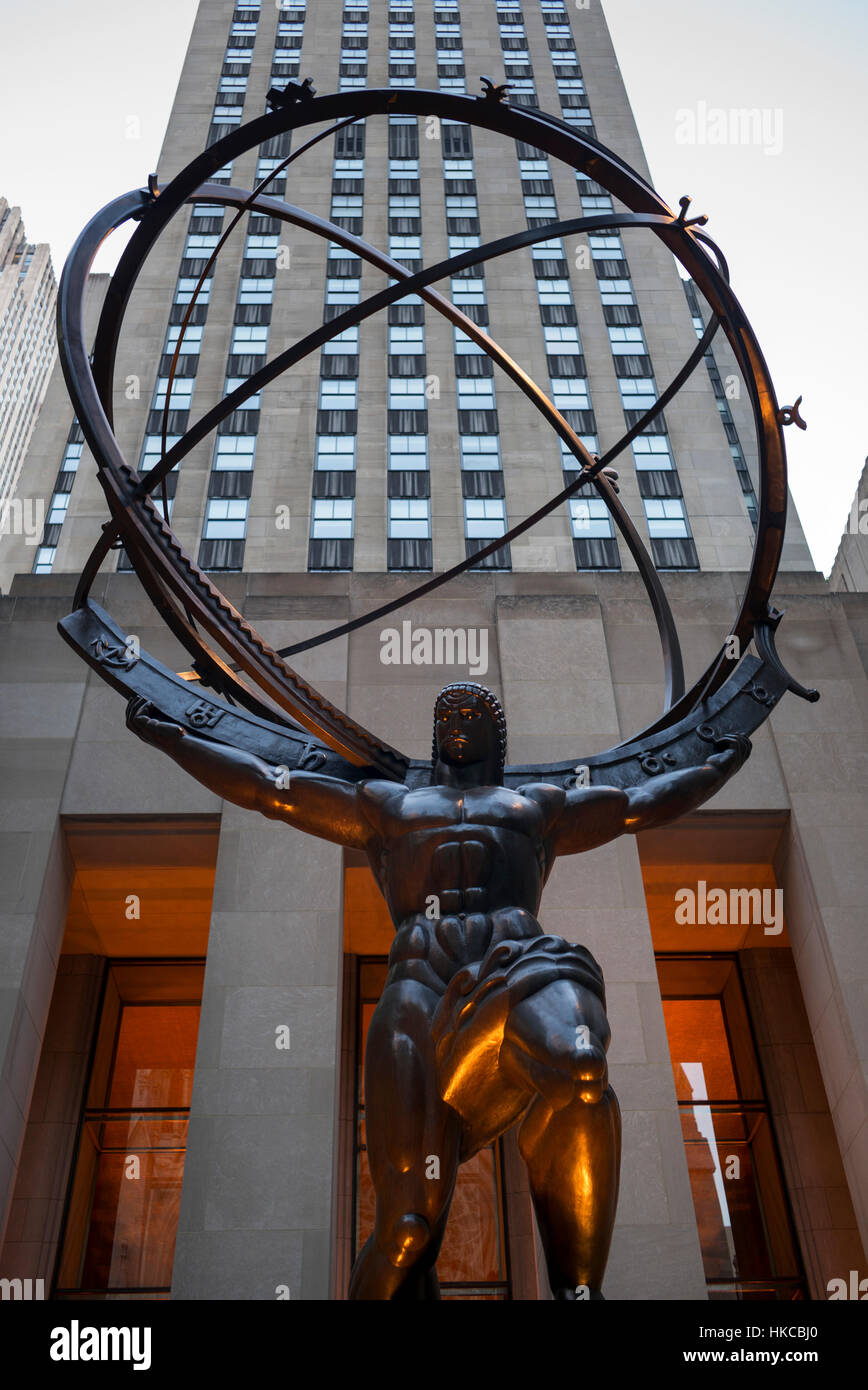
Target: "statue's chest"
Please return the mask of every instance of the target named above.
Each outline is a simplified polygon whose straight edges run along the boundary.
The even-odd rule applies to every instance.
[[[529,833],[539,813],[533,803],[502,788],[483,788],[460,792],[445,788],[425,788],[409,794],[404,800],[401,812],[399,833],[417,834],[421,832],[450,829],[460,838],[473,834],[475,828],[486,838],[486,830],[494,837],[500,832]]]

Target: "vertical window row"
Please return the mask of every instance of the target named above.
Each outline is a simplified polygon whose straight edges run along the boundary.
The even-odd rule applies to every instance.
[[[757,526],[758,512],[757,498],[741,445],[736,426],[729,407],[727,394],[712,350],[708,349],[704,358],[725,433],[748,514],[755,531]],[[702,338],[706,328],[694,283],[688,280],[682,282],[692,317],[693,324],[698,338]]]
[[[509,100],[512,105],[536,105],[536,99],[532,67],[520,0],[497,0],[496,8],[505,75],[509,83]]]
[[[356,446],[358,419],[359,333],[358,324],[334,337],[321,349],[308,563],[309,570],[352,570],[354,550],[354,502],[356,487]],[[357,123],[335,134],[330,214],[332,222],[355,235],[361,235],[363,228],[365,126]],[[362,262],[337,243],[329,242],[327,253],[324,322],[329,322],[360,301]],[[340,90],[365,85],[367,72],[368,6],[346,4],[343,15],[340,79]]]
[[[438,83],[441,90],[465,91],[466,73],[464,59],[460,12],[457,0],[434,0],[435,53],[437,65]]]
[[[261,399],[259,392],[248,399],[220,423],[216,437],[199,558],[202,569],[238,571],[242,568],[252,485],[256,443],[259,427]],[[257,214],[249,214],[224,384],[224,397],[241,385],[266,362],[281,226],[280,220]]]
[[[561,0],[542,0],[541,9],[546,35],[560,102],[562,119],[588,135],[594,137],[593,123],[567,11]]]
[[[260,3],[251,4],[237,3],[231,22],[229,36],[207,141],[208,147],[223,138],[241,123],[260,12]]]
[[[455,375],[466,555],[471,557],[507,531],[507,517],[493,363],[486,353],[461,330],[453,329],[453,356]],[[450,257],[479,246],[481,232],[471,130],[465,123],[444,120],[440,123],[448,249]],[[451,301],[480,327],[488,327],[489,317],[484,266],[479,264],[452,276]],[[479,568],[505,570],[512,568],[508,544],[479,561]],[[443,75],[440,70],[440,88],[465,80]],[[460,40],[460,22],[456,7],[455,18]],[[442,8],[435,2],[435,21]]]
[[[162,422],[169,389],[171,366],[179,341],[181,345],[169,399],[166,446],[170,450],[187,430],[213,279],[211,274],[204,280],[190,314],[183,340],[180,330],[206,265],[220,238],[224,222],[224,210],[220,205],[199,203],[192,207],[184,250],[140,456],[139,471],[144,475],[156,465],[162,454]],[[241,122],[260,11],[259,4],[237,3],[233,14],[208,137],[209,147]],[[150,494],[156,510],[170,521],[178,480],[176,466],[164,479],[169,515],[165,515],[162,486]],[[231,165],[226,165],[212,176],[213,182],[228,183],[231,178]],[[119,571],[133,568],[124,550],[118,560]],[[213,557],[200,551],[200,564]]]
[[[599,453],[599,443],[565,249],[560,238],[538,242],[530,249],[546,353],[552,401],[591,454]],[[570,499],[569,510],[575,560],[578,569],[620,569],[620,553],[613,525],[605,500],[589,490],[583,495]],[[549,163],[543,152],[517,141],[518,162],[527,222],[531,228],[557,220],[558,212]],[[561,460],[566,484],[575,480],[578,470],[577,461],[564,442],[560,441]]]
[[[162,455],[162,426],[172,362],[180,340],[181,346],[172,382],[167,421],[166,449],[171,449],[187,430],[212,286],[212,276],[207,277],[192,308],[184,337],[180,338],[181,326],[209,257],[217,243],[223,227],[223,209],[219,205],[193,204],[183,254],[147,421],[139,462],[139,471],[143,476],[156,466]],[[166,520],[170,520],[177,486],[177,464],[165,478],[165,490],[168,501],[168,516],[164,511],[162,486],[158,486],[150,495],[156,509]],[[132,570],[132,564],[123,549],[118,560],[118,570]]]
[[[367,0],[345,0],[342,23],[339,75],[339,89],[343,91],[352,88],[366,86],[368,65],[369,10]]]
[[[626,424],[631,428],[658,399],[658,392],[625,254],[619,234],[589,234],[590,253],[601,301]],[[662,570],[699,568],[664,415],[660,412],[633,442],[632,450],[655,566]]]
[[[276,36],[270,75],[270,86],[279,89],[300,76],[301,55],[306,14],[306,0],[285,0],[279,10]],[[285,133],[260,144],[256,173],[256,184],[272,174],[290,152],[291,133]],[[283,198],[286,192],[286,175],[285,171],[270,181],[265,190],[265,195]]]
[[[44,525],[40,543],[37,548],[32,569],[33,574],[51,574],[62,527],[83,449],[84,437],[78,421],[74,419],[70,428]]]
[[[433,564],[428,443],[428,390],[424,305],[419,295],[409,294],[388,308],[387,509],[387,567],[393,571],[431,570]],[[418,120],[409,116],[389,117],[388,144],[388,231],[390,256],[412,272],[422,269],[422,234]]]
[[[415,17],[413,0],[391,0],[388,11],[388,32],[389,82],[390,86],[414,86],[416,81]]]
[[[658,391],[620,235],[603,231],[588,235],[591,260],[599,292],[626,424],[631,427],[658,400]],[[699,565],[665,420],[661,412],[633,442],[632,449],[654,562],[659,570],[697,569]],[[564,118],[593,136],[594,128],[584,89],[569,18],[565,6],[540,1]],[[612,201],[606,190],[585,174],[575,174],[583,212],[587,214],[614,211]]]
[[[283,0],[278,16],[276,40],[272,58],[271,83],[278,86],[300,76],[301,51],[306,13],[306,0]]]
[[[238,572],[243,566],[260,412],[260,397],[258,393],[220,422],[215,439],[199,556],[201,569]],[[249,214],[224,382],[224,397],[241,385],[266,362],[276,270],[282,223],[260,214]],[[304,3],[280,8],[269,84],[279,85],[298,74],[305,12]],[[271,172],[290,150],[288,133],[260,145],[256,173],[257,182]],[[285,188],[285,180],[277,180],[266,191],[279,197]],[[229,182],[232,170],[227,165],[214,179]],[[232,27],[240,19],[237,8]],[[255,28],[247,35],[255,39]]]
[[[564,245],[560,238],[539,241],[530,249],[546,352],[552,401],[590,453],[599,453],[599,443]],[[575,560],[578,569],[620,569],[620,553],[606,502],[594,492],[571,499],[568,505]],[[510,82],[509,100],[514,105],[536,105],[537,100],[521,5],[498,0],[496,6],[505,71]],[[528,228],[542,227],[559,217],[548,156],[523,142],[515,142],[524,207]],[[574,481],[578,471],[576,458],[560,440],[560,455],[566,483]],[[527,55],[527,69],[516,83],[509,74],[518,54]],[[549,34],[550,46],[557,41],[559,59],[565,42],[562,34]],[[563,52],[564,64],[577,59],[575,53]],[[577,81],[573,75],[563,81]],[[551,19],[543,12],[548,26]]]

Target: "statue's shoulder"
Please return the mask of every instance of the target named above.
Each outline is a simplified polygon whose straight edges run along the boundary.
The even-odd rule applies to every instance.
[[[389,810],[398,807],[409,792],[405,784],[399,782],[383,779],[372,779],[363,781],[358,784],[358,794],[361,802],[369,811],[380,810]]]
[[[536,803],[546,810],[558,810],[564,805],[566,794],[563,788],[550,783],[540,782],[527,782],[516,788],[518,794]]]

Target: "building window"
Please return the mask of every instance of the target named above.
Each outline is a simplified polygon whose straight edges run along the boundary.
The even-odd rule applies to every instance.
[[[618,383],[624,408],[631,410],[646,410],[655,404],[657,397],[656,387],[652,378],[630,378],[618,377]]]
[[[389,339],[388,349],[390,354],[395,355],[414,356],[424,354],[425,350],[424,325],[397,326],[392,324],[388,329]]]
[[[581,410],[586,411],[591,409],[587,380],[580,378],[552,378],[552,401],[558,410]]]
[[[674,466],[671,455],[668,437],[664,436],[639,436],[631,444],[636,470],[671,470]]]
[[[227,377],[225,383],[225,395],[227,396],[239,388],[247,385],[247,377]],[[248,397],[243,403],[243,408],[250,411],[259,409],[261,404],[261,395],[258,391],[257,393]]]
[[[64,492],[55,492],[52,497],[47,514],[45,525],[62,525],[65,518],[71,494]]]
[[[220,435],[217,439],[213,467],[219,471],[248,471],[253,469],[256,443],[256,435]]]
[[[148,472],[163,458],[162,441],[161,435],[146,435],[144,439],[139,468],[142,473]],[[166,442],[166,449],[167,453],[179,440],[181,435],[167,435]]]
[[[176,377],[172,383],[170,408],[174,410],[188,411],[190,407],[195,382],[195,378]],[[157,382],[152,405],[153,409],[163,409],[166,403],[169,381],[168,377],[160,377]]]
[[[325,304],[344,304],[349,305],[358,304],[360,299],[360,279],[345,277],[327,278],[326,285]]]
[[[192,300],[198,283],[197,279],[184,277],[178,279],[175,295],[175,303],[185,305],[189,304]],[[210,292],[213,281],[209,278],[204,280],[196,298],[196,304],[208,304],[210,299]]]
[[[501,469],[501,461],[498,435],[462,435],[459,442],[462,468],[468,470]]]
[[[322,410],[338,411],[353,410],[357,409],[357,390],[358,384],[355,378],[345,379],[333,378],[321,379],[319,406]]]
[[[395,498],[388,501],[388,537],[393,538],[424,539],[430,537],[430,503],[428,499],[411,499]]]
[[[204,328],[200,325],[188,324],[182,340],[180,337],[181,325],[171,325],[168,330],[164,351],[165,355],[174,355],[180,339],[181,345],[179,355],[196,354],[200,352]]]
[[[327,355],[357,355],[359,350],[359,331],[357,325],[341,332],[322,345],[322,352]]]
[[[392,410],[407,410],[424,411],[426,407],[425,378],[406,378],[394,377],[389,379],[388,390],[388,407]]]
[[[613,212],[613,204],[610,196],[606,195],[581,196],[582,211],[588,214],[599,212]]]
[[[313,505],[312,530],[312,539],[351,538],[353,534],[353,499],[315,499]]]
[[[544,325],[543,329],[544,339],[548,352],[554,354],[577,355],[581,352],[581,345],[577,326]]]
[[[776,1144],[736,959],[723,955],[700,957],[660,956],[657,961],[665,1021],[709,1300],[774,1301],[805,1298],[806,1291],[777,1155]]]
[[[274,278],[262,278],[242,277],[240,283],[237,303],[242,304],[264,304],[272,302],[274,286]]]
[[[233,330],[230,352],[237,355],[265,355],[267,351],[269,329],[268,325],[236,325]]]
[[[207,504],[205,524],[202,537],[207,540],[224,539],[239,540],[245,537],[249,503],[249,499],[227,498],[210,498]]]
[[[616,356],[621,355],[646,355],[646,349],[642,329],[639,325],[622,327],[608,326],[608,332],[612,354]]]
[[[506,526],[505,501],[497,498],[468,498],[464,500],[465,520],[465,531],[468,539],[494,539],[505,534]]]
[[[354,435],[329,436],[321,435],[317,437],[315,465],[317,469],[336,470],[351,470],[355,468],[355,452],[356,440]]]
[[[200,1012],[204,965],[186,962],[129,964],[118,962],[110,966],[95,1046],[63,1236],[55,1297],[108,1299],[129,1296],[168,1298],[171,1285]]]
[[[541,305],[567,305],[572,303],[572,298],[570,284],[568,280],[537,279],[536,284],[538,300]]]
[[[598,284],[601,300],[604,305],[632,305],[634,302],[631,283],[629,279],[599,279]]]
[[[680,498],[645,498],[643,501],[650,537],[660,539],[664,538],[687,537],[689,533],[684,505]]]
[[[33,569],[33,573],[38,574],[46,574],[51,573],[53,564],[56,554],[56,547],[43,547],[38,547],[35,558]]]
[[[428,446],[427,435],[389,435],[388,442],[389,455],[388,464],[390,469],[411,470],[424,470],[428,468]]]
[[[612,537],[614,533],[611,518],[604,498],[594,497],[592,498],[572,498],[569,502],[569,506],[572,530],[574,537],[587,539]]]

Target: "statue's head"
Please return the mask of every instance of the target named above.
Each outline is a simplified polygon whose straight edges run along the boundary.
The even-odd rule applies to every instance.
[[[493,784],[502,784],[506,755],[506,722],[503,709],[498,699],[487,687],[472,682],[449,684],[441,690],[435,703],[432,765],[435,770],[438,761],[458,768],[487,763],[488,771],[485,780]]]

